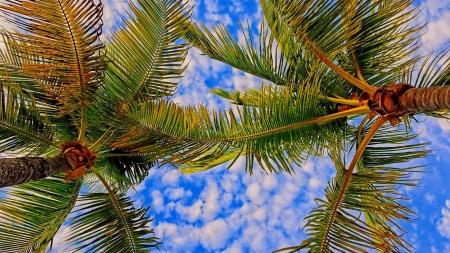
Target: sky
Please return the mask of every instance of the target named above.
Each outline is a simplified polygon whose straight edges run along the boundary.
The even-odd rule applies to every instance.
[[[230,169],[226,169],[227,165],[219,166],[209,171],[185,176],[174,168],[152,169],[147,179],[137,187],[137,192],[128,192],[131,197],[146,206],[151,205],[149,214],[156,218],[151,225],[155,230],[155,235],[164,241],[160,248],[162,252],[269,252],[283,247],[297,245],[306,237],[302,230],[305,223],[303,219],[317,205],[313,200],[324,196],[324,188],[333,176],[335,170],[331,161],[326,158],[309,158],[301,168],[297,168],[295,174],[273,174],[267,175],[261,170],[256,168],[252,176],[244,172],[245,160],[239,159]],[[415,248],[413,252],[425,252],[440,253],[450,252],[450,168],[450,124],[447,120],[428,118],[420,118],[420,123],[412,126],[414,132],[419,134],[420,141],[429,142],[428,148],[432,150],[432,155],[422,162],[429,165],[424,169],[429,173],[422,174],[422,187],[404,190],[407,196],[413,198],[407,203],[418,215],[409,223],[402,223],[408,233],[404,235]],[[173,100],[182,105],[206,104],[211,108],[229,108],[229,103],[211,94],[207,89],[217,87],[241,90],[260,85],[261,80],[201,55],[199,51],[192,48],[187,57],[188,67]],[[252,27],[257,27],[263,15],[257,0],[197,0],[190,3],[195,5],[193,18],[197,20],[223,22],[230,30],[235,38],[243,38],[238,31],[238,20],[244,21],[248,20]],[[423,51],[428,52],[450,46],[450,0],[429,0],[422,3],[422,11],[417,20],[428,20],[427,31],[422,37],[425,44]],[[120,0],[105,0],[104,19],[105,26],[104,31],[111,29],[118,21],[118,14],[124,15],[128,2]],[[60,242],[68,232],[68,227],[62,226],[56,237],[53,252],[62,252],[63,247]]]

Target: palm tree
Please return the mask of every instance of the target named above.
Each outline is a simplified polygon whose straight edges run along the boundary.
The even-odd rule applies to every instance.
[[[420,166],[410,166],[409,160],[426,157],[425,144],[415,141],[416,135],[408,133],[415,115],[424,114],[430,116],[447,118],[450,107],[450,60],[447,49],[434,56],[419,54],[424,25],[416,21],[419,10],[410,0],[377,1],[275,0],[260,0],[265,19],[261,23],[258,39],[254,39],[249,25],[242,27],[244,43],[237,42],[223,25],[212,24],[212,28],[190,21],[184,39],[208,56],[267,81],[260,89],[249,89],[244,92],[213,89],[214,93],[236,105],[236,112],[214,112],[213,120],[202,122],[203,128],[194,131],[205,133],[203,139],[210,141],[209,151],[179,167],[183,172],[190,173],[205,170],[224,162],[232,161],[230,167],[239,156],[246,155],[246,170],[251,173],[255,159],[266,172],[293,172],[293,164],[301,165],[309,155],[320,156],[326,151],[336,165],[336,175],[325,188],[325,199],[317,199],[318,206],[307,215],[304,229],[309,237],[298,245],[278,250],[294,252],[306,249],[310,252],[366,252],[373,249],[382,252],[395,252],[410,251],[413,247],[401,236],[405,232],[400,225],[400,220],[410,220],[414,212],[402,203],[405,199],[398,186],[416,186],[418,181],[409,174],[420,171]],[[135,114],[143,124],[152,124],[143,114]],[[348,164],[345,157],[353,151],[352,159]],[[193,115],[207,115],[202,110]],[[136,141],[144,136],[135,136]]]
[[[102,4],[92,0],[5,0],[0,5],[2,17],[15,27],[13,31],[1,30],[4,45],[0,57],[0,151],[5,152],[0,160],[0,187],[12,186],[2,190],[0,197],[0,252],[45,252],[59,228],[66,222],[72,229],[67,239],[69,249],[90,252],[146,252],[161,243],[148,226],[152,219],[148,216],[146,207],[135,207],[126,193],[131,187],[143,181],[151,167],[160,159],[176,153],[177,147],[162,145],[165,140],[164,129],[170,122],[169,118],[155,129],[156,133],[150,137],[154,147],[135,153],[135,145],[127,136],[142,132],[140,126],[128,116],[133,109],[149,103],[163,108],[166,104],[164,98],[173,94],[184,68],[183,64],[188,46],[176,42],[190,13],[185,3],[172,0],[138,0],[136,4],[130,3],[132,13],[105,43],[100,38],[102,31]]]

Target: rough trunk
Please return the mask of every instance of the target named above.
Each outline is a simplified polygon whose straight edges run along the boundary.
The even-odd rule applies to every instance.
[[[400,97],[399,102],[403,110],[408,111],[414,112],[421,111],[431,111],[443,109],[450,109],[450,86],[449,85],[445,86],[441,86],[422,88],[411,88],[405,91],[405,93]]]
[[[20,184],[45,178],[52,175],[68,170],[73,168],[68,161],[68,157],[65,155],[60,155],[52,158],[32,157],[10,158],[0,159],[0,187],[4,187],[9,186]]]

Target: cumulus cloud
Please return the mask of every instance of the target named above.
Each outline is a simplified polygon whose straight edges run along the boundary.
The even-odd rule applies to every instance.
[[[446,203],[446,206],[442,208],[441,212],[443,216],[438,222],[437,225],[437,229],[441,235],[449,239],[450,239],[450,200],[446,200],[445,205]]]
[[[203,201],[198,199],[195,203],[190,206],[184,206],[179,203],[177,203],[175,208],[178,213],[184,219],[190,222],[194,222],[200,217],[202,213]]]
[[[205,248],[213,250],[223,248],[226,244],[226,243],[230,236],[230,230],[228,224],[222,219],[218,219],[213,221],[206,224],[200,231],[200,241]]]
[[[164,209],[165,211],[164,200],[162,193],[158,190],[153,190],[151,194],[152,202],[152,206],[154,211],[158,212],[162,212]]]
[[[437,119],[438,124],[442,131],[445,132],[450,132],[450,121],[446,119],[444,119],[440,118],[442,119]]]
[[[267,197],[268,197],[267,193],[263,192],[260,185],[257,183],[253,183],[247,187],[246,194],[253,203],[257,205],[260,205],[265,202]]]
[[[171,185],[176,185],[180,176],[180,172],[179,172],[176,170],[171,170],[164,174],[164,175],[162,179],[163,183]]]

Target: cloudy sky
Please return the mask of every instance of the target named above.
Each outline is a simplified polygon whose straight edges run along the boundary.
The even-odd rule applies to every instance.
[[[152,170],[149,177],[138,188],[138,193],[130,193],[134,199],[139,200],[145,205],[151,205],[150,214],[156,219],[152,225],[155,229],[155,235],[163,239],[162,252],[267,252],[287,246],[298,245],[305,237],[302,231],[304,224],[303,218],[317,205],[313,199],[324,195],[324,188],[334,172],[333,164],[327,159],[310,158],[302,167],[298,168],[295,175],[279,174],[266,175],[262,170],[255,170],[252,176],[244,173],[245,161],[240,159],[231,169],[226,170],[226,166],[219,166],[207,172],[190,175],[184,175],[173,169],[160,169]],[[432,154],[424,163],[428,164],[422,183],[423,187],[407,190],[408,196],[414,198],[408,203],[418,214],[417,218],[404,226],[408,232],[406,236],[415,248],[415,252],[450,252],[450,167],[450,122],[429,118],[413,126],[414,132],[420,133],[420,141],[430,142],[429,149],[433,150]],[[260,83],[259,79],[202,56],[196,49],[191,49],[187,58],[189,65],[174,100],[179,104],[186,105],[206,104],[212,108],[228,108],[227,102],[216,98],[207,91],[211,87],[218,87],[242,90],[249,87],[257,87]],[[258,26],[262,13],[256,0],[195,0],[194,18],[198,20],[222,22],[230,28],[236,38],[240,37],[237,20],[248,21],[254,27]],[[426,53],[450,45],[450,0],[429,0],[422,3],[422,11],[419,18],[428,21],[427,30],[423,37]],[[104,1],[105,7],[105,32],[117,22],[118,14],[125,14],[127,1],[117,0]],[[67,232],[67,228],[61,227],[57,242]]]

